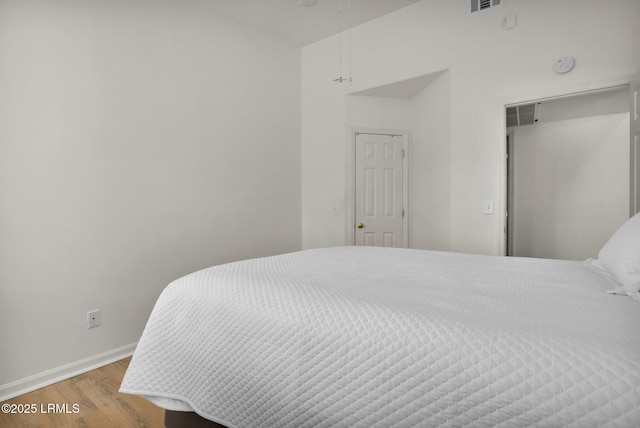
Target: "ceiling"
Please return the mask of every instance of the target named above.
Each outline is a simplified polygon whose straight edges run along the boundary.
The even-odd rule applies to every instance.
[[[444,73],[444,71],[440,71],[428,75],[424,75],[409,79],[352,93],[351,95],[367,96],[387,98],[411,99]]]
[[[316,4],[308,7],[302,4],[307,3],[313,3],[313,0],[197,0],[206,10],[233,21],[290,42],[298,46],[304,46],[337,33],[346,28],[355,26],[382,16],[415,3],[422,0],[317,0]],[[351,12],[346,14],[349,2]],[[339,13],[341,8],[344,13]]]

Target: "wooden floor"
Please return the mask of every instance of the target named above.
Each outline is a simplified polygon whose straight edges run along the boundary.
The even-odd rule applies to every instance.
[[[5,405],[0,413],[0,428],[21,427],[54,428],[63,427],[78,427],[117,428],[140,427],[163,428],[164,411],[139,396],[118,393],[124,373],[130,361],[130,357],[123,360],[1,403],[3,405],[8,404],[22,413],[17,414],[5,413]],[[29,405],[29,410],[35,410],[35,413],[24,413],[24,406],[19,405]]]

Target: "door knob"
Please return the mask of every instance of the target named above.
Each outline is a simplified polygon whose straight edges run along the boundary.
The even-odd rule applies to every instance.
[[[358,223],[357,225],[358,226],[356,227],[360,229],[364,227],[364,224],[362,223]]]

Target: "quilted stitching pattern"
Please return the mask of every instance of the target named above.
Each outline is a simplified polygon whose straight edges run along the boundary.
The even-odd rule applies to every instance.
[[[640,426],[640,337],[630,326],[640,326],[640,308],[635,301],[606,294],[607,281],[578,262],[493,257],[409,250],[349,247],[313,250],[229,264],[200,271],[172,283],[159,298],[122,385],[121,391],[153,397],[178,399],[205,417],[233,427],[366,427],[621,426]]]

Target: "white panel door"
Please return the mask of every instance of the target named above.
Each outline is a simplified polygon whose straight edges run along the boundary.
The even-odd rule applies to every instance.
[[[394,247],[403,247],[403,136],[357,133],[355,141],[355,226],[355,245]]]
[[[630,172],[630,214],[631,216],[640,211],[640,75],[639,73],[631,83],[630,88],[631,103],[630,108],[630,153],[631,157]]]

